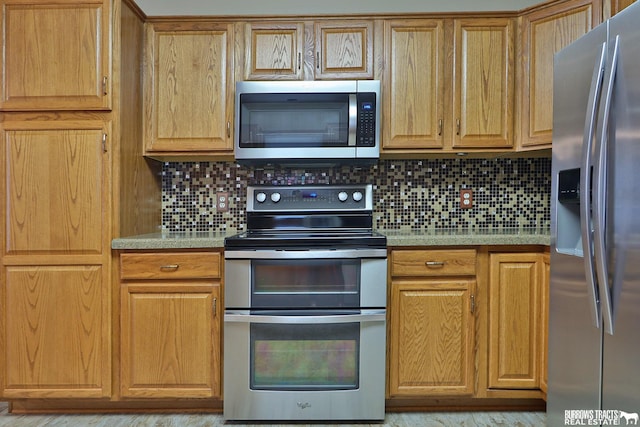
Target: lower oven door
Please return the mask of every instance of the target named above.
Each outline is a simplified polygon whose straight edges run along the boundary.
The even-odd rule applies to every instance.
[[[350,313],[294,315],[269,312],[260,313],[238,310],[226,310],[224,318],[225,325],[224,342],[224,418],[228,420],[384,420],[385,394],[386,310],[374,310],[354,310]]]

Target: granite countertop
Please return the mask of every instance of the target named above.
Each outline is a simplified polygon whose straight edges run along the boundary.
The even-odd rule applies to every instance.
[[[503,229],[499,230],[466,230],[462,231],[454,230],[420,231],[388,230],[376,230],[387,236],[387,243],[389,247],[405,246],[446,246],[469,245],[475,246],[482,245],[550,245],[550,235],[548,229]],[[236,234],[236,232],[213,231],[211,232],[161,232],[114,239],[112,243],[112,248],[122,250],[173,249],[224,248],[224,237]]]

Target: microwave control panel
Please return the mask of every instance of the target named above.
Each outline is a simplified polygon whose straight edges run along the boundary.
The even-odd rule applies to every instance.
[[[375,146],[376,120],[376,94],[371,92],[357,93],[358,113],[358,117],[356,145],[358,146],[371,147]]]

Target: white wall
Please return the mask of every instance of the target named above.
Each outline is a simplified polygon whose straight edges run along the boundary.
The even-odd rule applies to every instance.
[[[540,0],[179,0],[135,0],[141,9],[149,16],[176,15],[290,15],[339,14],[426,12],[492,11],[497,10],[503,11],[518,10],[543,2]]]

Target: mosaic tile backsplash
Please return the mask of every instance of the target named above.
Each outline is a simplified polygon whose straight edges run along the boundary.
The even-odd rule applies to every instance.
[[[382,230],[432,231],[441,230],[462,230],[481,231],[519,228],[524,229],[549,229],[550,223],[551,158],[477,159],[456,158],[421,160],[382,160],[370,168],[342,167],[329,169],[249,168],[230,162],[172,162],[163,164],[162,191],[162,230],[191,232],[212,230],[235,232],[245,230],[246,214],[246,185],[266,184],[271,185],[348,184],[374,183],[374,228]],[[227,212],[216,212],[215,197],[218,191],[229,192],[229,208]],[[471,189],[473,193],[473,208],[460,209],[460,189]]]

